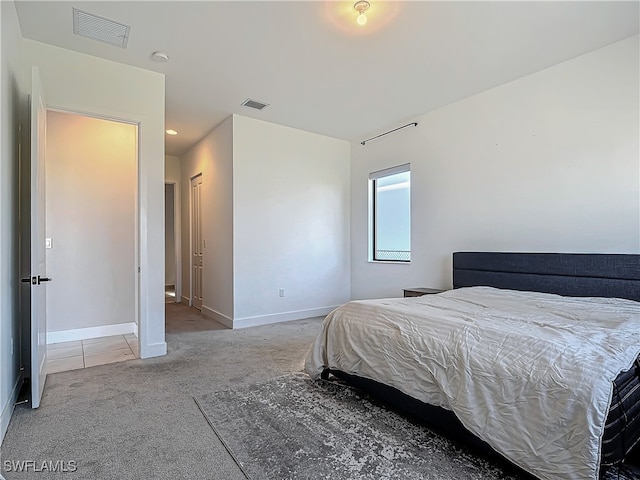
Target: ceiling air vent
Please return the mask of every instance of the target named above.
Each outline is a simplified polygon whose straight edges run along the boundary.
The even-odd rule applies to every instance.
[[[257,101],[251,99],[247,99],[246,101],[242,103],[242,106],[245,106],[259,110],[261,110],[268,106],[268,104]]]
[[[129,36],[130,26],[129,26],[73,8],[73,32],[78,35],[100,41],[115,46],[122,48],[126,48]]]

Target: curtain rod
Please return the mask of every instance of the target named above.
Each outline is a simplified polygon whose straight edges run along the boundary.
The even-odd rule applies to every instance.
[[[412,122],[392,130],[386,132],[381,134],[362,141],[360,145],[364,145],[368,142],[383,136],[394,132],[412,125],[417,127],[418,123],[416,122]]]

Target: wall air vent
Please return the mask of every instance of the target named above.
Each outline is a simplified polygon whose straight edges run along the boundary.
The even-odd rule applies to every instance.
[[[242,103],[242,106],[244,106],[252,108],[259,110],[261,110],[268,106],[268,104],[257,101],[251,99],[247,99],[246,101]]]
[[[130,26],[129,26],[73,8],[73,32],[78,35],[100,41],[115,46],[126,49],[130,31]]]

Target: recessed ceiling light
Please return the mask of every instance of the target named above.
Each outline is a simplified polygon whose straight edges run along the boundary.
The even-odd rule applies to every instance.
[[[160,51],[156,51],[151,54],[151,59],[157,62],[163,63],[168,62],[169,58],[169,56],[165,53]]]
[[[171,129],[167,129],[166,132],[169,135],[176,135],[179,133],[175,130]]]

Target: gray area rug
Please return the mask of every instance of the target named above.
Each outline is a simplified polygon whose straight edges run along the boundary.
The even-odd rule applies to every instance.
[[[433,479],[446,480],[475,479],[490,480],[531,478],[498,461],[487,460],[458,446],[451,441],[385,407],[360,391],[348,386],[320,380],[313,381],[304,373],[283,376],[247,387],[216,392],[195,398],[196,402],[210,424],[249,478],[254,479],[334,479],[338,480],[355,479]]]

